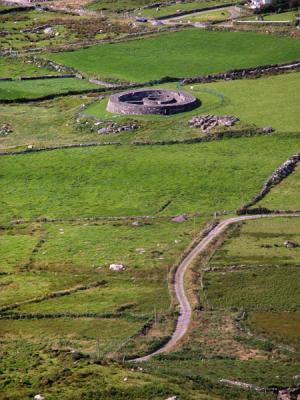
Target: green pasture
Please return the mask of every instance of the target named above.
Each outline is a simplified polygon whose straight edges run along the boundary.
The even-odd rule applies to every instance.
[[[163,208],[165,214],[170,215],[179,213],[198,211],[205,214],[210,214],[217,210],[234,210],[257,193],[266,177],[292,153],[298,148],[298,141],[290,137],[257,137],[220,141],[190,145],[176,145],[159,147],[115,146],[61,150],[16,156],[6,156],[0,158],[2,177],[0,184],[2,210],[1,222],[7,222],[15,218],[60,217],[107,215],[123,216],[130,215],[148,215],[160,213]]]
[[[25,81],[17,80],[12,82],[8,81],[0,82],[0,100],[30,99],[41,97],[54,94],[61,94],[66,93],[70,91],[75,91],[86,90],[98,88],[100,87],[85,80],[74,78],[52,78],[50,79],[45,79],[30,81],[32,80],[23,80]]]
[[[296,217],[285,218],[279,217],[277,218],[267,218],[250,221],[237,225],[231,229],[223,245],[218,249],[210,260],[209,265],[218,269],[204,274],[202,296],[203,302],[208,309],[219,310],[225,313],[230,311],[245,310],[248,316],[242,323],[249,327],[252,332],[273,341],[290,345],[299,348],[299,341],[296,333],[299,329],[299,273],[300,247],[288,248],[283,244],[288,240],[299,245],[300,241],[299,229],[300,225],[300,219]],[[250,345],[259,346],[260,342],[255,343],[255,335]]]
[[[1,105],[0,112],[0,124],[10,124],[13,132],[6,136],[0,137],[1,149],[7,149],[32,144],[38,147],[68,143],[92,142],[98,139],[99,135],[87,131],[81,134],[74,128],[74,121],[81,105],[86,102],[90,101],[88,97],[82,95],[80,96],[71,96],[61,97],[40,103]]]
[[[300,218],[294,217],[288,218],[268,218],[248,221],[237,227],[225,242],[222,247],[218,249],[210,261],[210,264],[215,266],[246,265],[295,265],[300,264],[300,247],[289,249],[285,247],[284,242],[288,240],[293,242],[300,243]]]
[[[246,124],[254,124],[259,127],[271,126],[278,131],[285,132],[299,132],[300,118],[298,111],[298,87],[300,83],[300,73],[291,73],[287,74],[253,79],[216,82],[211,84],[197,85],[193,85],[192,92],[201,98],[205,99],[207,95],[203,93],[205,90],[210,91],[214,90],[224,96],[223,104],[213,111],[220,115],[232,114],[240,118]]]
[[[8,340],[24,340],[31,342],[40,343],[42,337],[49,347],[49,345],[57,346],[64,343],[68,346],[76,346],[77,349],[95,353],[98,346],[98,351],[106,352],[113,349],[135,333],[140,327],[140,322],[128,322],[121,319],[107,319],[85,318],[76,319],[66,318],[50,318],[52,319],[30,320],[0,320],[0,332],[2,340]]]
[[[24,268],[8,275],[0,275],[1,289],[1,295],[0,306],[2,307],[17,303],[42,297],[50,293],[66,289],[71,289],[83,283],[85,285],[102,279],[98,274],[84,274],[84,273],[72,275],[68,270],[61,268],[60,271],[45,271],[41,270],[37,271],[29,271]]]
[[[20,267],[22,267],[28,260],[31,254],[32,249],[36,244],[38,239],[36,235],[25,230],[18,230],[17,232],[13,230],[7,231],[0,231],[0,270],[2,273],[13,272]]]
[[[139,39],[126,42],[96,45],[91,47],[70,52],[63,52],[45,55],[45,57],[55,61],[77,69],[89,75],[121,80],[142,82],[159,79],[166,76],[177,77],[185,77],[220,72],[235,68],[240,68],[271,63],[279,63],[296,59],[299,55],[300,41],[283,37],[276,37],[248,32],[227,32],[207,31],[196,29],[185,29],[185,30],[169,33],[165,33],[151,38]]]
[[[195,84],[183,86],[182,89],[195,95],[201,102],[200,106],[195,110],[170,116],[133,116],[136,120],[152,122],[152,128],[150,135],[145,129],[134,133],[135,139],[157,139],[168,133],[168,138],[184,137],[183,133],[189,137],[193,137],[197,130],[188,128],[188,120],[194,115],[208,113],[223,115],[235,115],[240,119],[244,126],[254,126],[261,127],[270,126],[281,132],[299,132],[300,118],[298,110],[298,87],[300,83],[300,72],[288,74],[251,79],[217,82],[206,84]],[[106,111],[108,97],[98,102],[94,102],[84,110],[85,114],[108,120],[123,121],[129,118],[122,115],[114,114]],[[160,85],[165,88],[176,88],[175,84]],[[153,121],[156,125],[153,130]]]
[[[25,59],[13,57],[7,57],[0,57],[0,77],[14,77],[12,78],[23,76],[33,76],[48,75],[52,75],[56,73],[54,70],[51,70],[44,67],[39,67]],[[0,82],[1,85],[4,82]]]
[[[181,224],[177,224],[168,220],[155,220],[144,223],[142,221],[138,227],[133,226],[131,222],[121,223],[65,224],[44,224],[42,232],[46,238],[39,251],[34,253],[28,268],[32,272],[1,277],[1,284],[3,288],[2,305],[37,297],[59,289],[68,289],[74,287],[79,283],[85,285],[93,282],[105,280],[107,285],[70,294],[70,295],[25,305],[18,307],[18,311],[27,312],[81,312],[90,311],[99,313],[108,312],[116,312],[119,308],[124,306],[134,313],[153,314],[154,307],[159,311],[164,311],[169,308],[170,301],[167,284],[167,275],[168,271],[192,239],[195,230],[200,231],[204,220],[196,217],[195,223],[193,219]],[[108,267],[112,263],[121,263],[126,266],[126,270],[121,273],[111,272]],[[14,236],[8,234],[6,238],[13,254],[13,245],[21,234],[16,231]],[[21,243],[15,250],[17,259],[20,252],[27,250],[28,245],[22,248]],[[0,266],[8,259],[4,246],[0,261]],[[15,267],[15,272],[19,273],[21,265]],[[18,284],[23,278],[23,285]]]
[[[294,363],[287,361],[259,360],[243,360],[221,359],[213,359],[207,360],[202,358],[201,350],[195,351],[189,351],[186,348],[184,351],[162,356],[158,359],[154,359],[148,363],[147,371],[151,372],[157,370],[168,375],[182,377],[188,374],[190,379],[196,383],[198,382],[204,384],[206,379],[216,383],[221,379],[235,380],[254,384],[259,386],[268,387],[279,385],[293,385],[295,381],[293,378],[299,369],[299,362]],[[236,397],[231,393],[232,398],[241,399],[243,395],[250,395],[251,400],[251,392],[242,390],[236,392]],[[274,399],[273,393],[269,398],[265,392],[262,396],[263,399]],[[227,398],[224,392],[224,397]]]
[[[297,104],[298,88],[300,73],[291,73],[278,76],[260,78],[253,80],[240,80],[197,85],[189,85],[181,88],[186,91],[190,91],[200,99],[201,105],[193,111],[169,116],[126,116],[110,113],[106,111],[108,96],[101,100],[93,102],[83,112],[88,117],[96,117],[102,119],[104,124],[110,121],[125,124],[133,120],[138,122],[141,128],[134,130],[111,135],[101,135],[96,132],[104,125],[91,118],[81,121],[77,119],[80,106],[91,102],[90,98],[83,96],[76,96],[60,98],[41,104],[33,104],[3,105],[0,111],[0,125],[10,122],[13,132],[0,138],[1,149],[30,145],[41,146],[74,143],[115,141],[125,143],[130,143],[137,141],[181,140],[203,136],[202,132],[198,129],[190,128],[188,121],[192,116],[206,113],[223,115],[228,114],[237,116],[241,122],[226,130],[235,130],[259,127],[272,126],[276,131],[288,133],[293,132],[299,132],[299,126],[300,122]],[[76,79],[66,79],[67,83],[72,91],[78,86],[71,86],[70,81],[81,87],[93,85]],[[51,85],[62,85],[59,79],[49,80],[50,87],[44,87],[40,95],[48,93],[53,89]],[[30,87],[30,82],[24,81],[29,89],[37,93],[37,88],[41,90],[39,83],[33,82]],[[163,88],[175,88],[176,84],[165,84]],[[12,82],[23,87],[23,82]],[[63,90],[60,86],[54,90]],[[22,94],[29,97],[29,92]],[[32,115],[39,116],[33,120]]]
[[[189,21],[193,23],[198,22],[220,21],[223,20],[227,19],[231,16],[229,11],[225,9],[220,9],[222,10],[209,11],[187,16],[180,18],[181,21],[187,22]]]
[[[246,270],[229,272],[225,273],[221,272],[206,273],[204,280],[204,286],[209,306],[214,309],[233,308],[260,311],[282,311],[297,310],[300,306],[298,293],[299,291],[299,267],[295,266],[282,266],[278,267],[252,267]]]
[[[270,209],[290,210],[299,211],[300,209],[300,201],[299,197],[300,187],[300,167],[298,166],[293,173],[284,180],[277,186],[271,189],[270,193],[263,199],[259,202],[258,202],[256,206],[266,207]]]
[[[217,5],[221,5],[229,2],[225,0],[209,0],[207,1],[203,0],[198,1],[193,1],[167,5],[162,5],[157,8],[146,9],[138,11],[144,16],[153,18],[157,17],[161,17],[167,15],[190,11],[200,9]]]
[[[20,320],[0,319],[0,333],[3,341],[22,339],[27,343],[44,343],[45,346],[70,347],[94,354],[99,351],[104,354],[118,350],[119,346],[138,331],[153,316],[163,317],[170,308],[170,295],[168,285],[168,273],[193,238],[204,226],[204,218],[194,217],[181,224],[162,218],[139,221],[138,225],[132,225],[133,220],[105,222],[98,221],[65,223],[39,223],[19,225],[2,230],[1,237],[5,244],[0,253],[0,271],[1,307],[12,306],[7,312],[27,314],[32,313],[42,314],[47,317],[42,319],[29,318]],[[155,334],[143,347],[135,348],[135,340],[131,341],[131,349],[135,352],[147,352],[152,342],[159,341],[164,334],[164,319],[156,326]],[[126,266],[124,271],[116,272],[109,269],[110,263],[121,263]],[[99,319],[102,314],[107,314],[108,319]],[[37,238],[44,239],[37,247]],[[77,313],[79,318],[68,315]],[[89,317],[79,314],[92,313]],[[9,263],[10,269],[4,268]],[[97,282],[98,286],[90,287]]]
[[[220,396],[212,391],[208,394],[206,389],[186,385],[186,379],[146,372],[137,368],[131,368],[127,366],[114,363],[108,364],[86,360],[74,361],[70,352],[61,352],[57,354],[43,344],[27,343],[23,340],[6,340],[0,347],[1,354],[6,356],[1,358],[1,369],[2,373],[0,379],[1,395],[3,399],[30,400],[37,393],[42,393],[47,399],[54,400],[58,398],[65,400],[71,399],[78,400],[85,398],[101,398],[101,400],[109,400],[113,398],[137,400],[143,399],[148,400],[161,400],[175,394],[183,400],[219,400]],[[76,323],[80,326],[80,320]]]
[[[263,15],[264,20],[267,21],[292,21],[295,19],[296,13],[295,11],[286,11],[288,12],[277,13],[267,14]],[[254,17],[245,17],[245,19],[250,20],[256,20],[257,18],[257,16],[252,16]]]
[[[252,330],[262,335],[282,343],[286,343],[293,346],[298,352],[300,348],[300,339],[298,334],[300,327],[300,317],[299,312],[282,312],[278,313],[274,312],[254,312],[249,315],[246,321],[246,325]]]
[[[117,12],[131,10],[136,8],[143,7],[143,6],[151,3],[151,0],[108,0],[100,1],[96,0],[91,2],[87,5],[87,8],[94,11],[99,11],[103,10],[104,11]]]

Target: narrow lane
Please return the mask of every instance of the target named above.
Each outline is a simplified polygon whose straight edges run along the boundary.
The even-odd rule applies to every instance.
[[[249,215],[233,217],[222,221],[204,238],[197,245],[183,260],[178,267],[175,276],[174,288],[179,305],[179,316],[177,322],[176,328],[170,340],[163,346],[154,352],[142,357],[137,358],[131,361],[140,362],[146,361],[158,354],[168,352],[173,349],[184,336],[188,330],[192,315],[192,310],[184,288],[184,276],[187,269],[191,263],[201,252],[207,248],[209,244],[223,232],[229,225],[243,221],[263,218],[288,217],[300,217],[300,213],[284,213],[282,214],[267,214]]]

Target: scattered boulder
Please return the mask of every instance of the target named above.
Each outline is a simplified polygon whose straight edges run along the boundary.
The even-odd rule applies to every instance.
[[[125,270],[125,266],[122,264],[116,264],[112,263],[114,264],[110,264],[109,268],[112,272],[113,271],[119,272]]]
[[[177,396],[170,396],[172,397],[169,397],[165,400],[177,400]]]
[[[138,221],[134,221],[133,223],[132,221],[132,226],[140,226],[140,222]]]
[[[188,216],[185,214],[181,214],[183,215],[179,215],[173,218],[172,217],[172,222],[184,222],[188,220]]]
[[[54,33],[52,28],[50,27],[48,27],[44,29],[43,32],[48,35],[50,35]]]
[[[189,121],[189,125],[192,127],[199,128],[205,133],[209,133],[210,130],[216,127],[230,127],[234,125],[239,120],[237,117],[228,115],[219,116],[207,114],[208,115],[203,115],[195,116],[190,120]]]
[[[100,134],[116,134],[122,132],[138,129],[139,127],[139,125],[135,123],[130,123],[122,125],[118,125],[117,123],[110,123],[110,124],[106,126],[101,128],[97,131],[99,135]]]
[[[263,127],[262,130],[263,133],[270,133],[274,132],[274,128],[270,127]]]
[[[38,394],[34,396],[34,400],[45,400],[45,397],[40,394]]]
[[[9,134],[13,132],[13,130],[11,126],[12,125],[6,124],[2,124],[4,125],[0,126],[0,137],[4,137],[9,135]]]
[[[285,247],[290,249],[293,248],[297,247],[297,244],[294,242],[287,240],[284,242],[284,245]]]
[[[300,385],[298,385],[298,386],[294,388],[290,388],[281,390],[279,390],[277,398],[277,400],[296,400],[300,399]]]
[[[71,350],[70,352],[73,360],[76,361],[82,359],[88,358],[88,355],[82,353],[76,350]]]

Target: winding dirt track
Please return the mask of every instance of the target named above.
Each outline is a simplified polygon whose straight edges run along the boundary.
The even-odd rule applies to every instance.
[[[180,264],[176,272],[175,277],[174,288],[179,305],[179,319],[178,317],[176,328],[170,340],[162,347],[154,352],[143,357],[137,358],[131,361],[140,362],[146,361],[158,354],[168,352],[174,348],[177,343],[181,340],[186,333],[191,322],[192,310],[184,289],[184,275],[191,262],[218,236],[230,225],[241,221],[264,218],[285,217],[300,217],[300,213],[283,213],[281,214],[265,214],[242,216],[235,217],[224,220],[219,224],[204,238],[197,245],[185,258]]]

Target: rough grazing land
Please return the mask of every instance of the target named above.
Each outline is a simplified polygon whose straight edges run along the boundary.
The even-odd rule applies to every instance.
[[[246,32],[212,32],[194,29],[165,34],[151,38],[137,40],[121,43],[99,45],[84,49],[71,52],[48,54],[47,58],[77,69],[88,74],[108,78],[112,78],[130,81],[145,81],[159,79],[165,76],[180,77],[186,77],[225,71],[230,69],[247,67],[271,63],[290,61],[299,57],[300,43],[299,41],[282,37],[276,37]]]
[[[298,218],[276,218],[263,220],[249,221],[232,230],[224,244],[215,254],[210,261],[209,267],[213,269],[205,273],[203,283],[207,306],[214,310],[243,310],[250,313],[244,324],[249,325],[251,330],[273,340],[289,344],[298,347],[299,343],[294,333],[299,331],[299,270],[300,250],[297,246],[300,242],[299,226],[300,222]],[[295,247],[289,248],[285,246],[286,241],[295,243]]]

